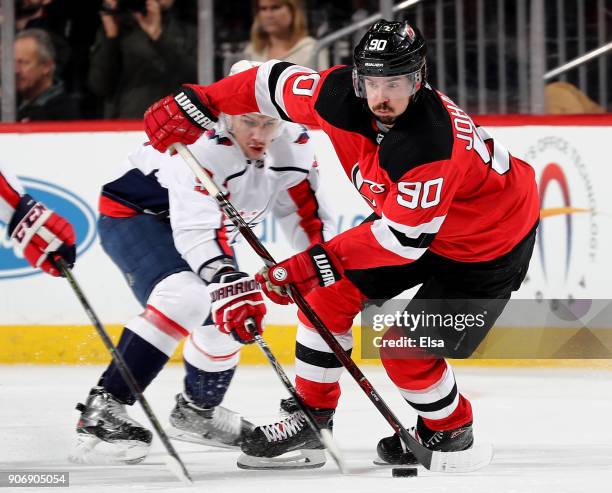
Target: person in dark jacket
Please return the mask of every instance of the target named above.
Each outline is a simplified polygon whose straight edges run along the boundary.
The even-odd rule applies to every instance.
[[[78,119],[80,115],[77,102],[65,92],[63,83],[55,80],[55,49],[48,33],[40,29],[26,29],[17,35],[14,43],[16,88],[18,97],[17,121],[24,122],[42,120],[63,120]]]
[[[196,58],[197,36],[196,27],[181,20],[176,13],[173,0],[143,0],[139,7],[139,2],[128,2],[116,0],[105,0],[101,14],[102,25],[93,48],[88,79],[90,88],[96,95],[104,98],[104,117],[109,118],[141,118],[149,105],[184,80],[196,80]]]

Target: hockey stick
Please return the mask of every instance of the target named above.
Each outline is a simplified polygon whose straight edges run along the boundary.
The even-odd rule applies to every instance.
[[[328,429],[322,427],[318,424],[310,411],[305,405],[281,366],[264,339],[258,333],[256,329],[254,320],[250,318],[245,321],[245,327],[251,335],[270,363],[281,381],[305,417],[308,424],[323,445],[336,463],[341,472],[344,474],[348,472],[347,468],[340,451]],[[178,144],[173,147],[181,156],[189,166],[197,178],[202,181],[201,175],[208,177],[187,147]],[[213,194],[207,183],[202,182],[209,193],[215,197],[221,195],[218,188],[214,182],[209,178],[210,182],[217,193]],[[242,219],[242,218],[234,209],[235,213]],[[223,204],[219,203],[222,208]],[[246,225],[249,230],[251,229]]]
[[[306,419],[306,421],[318,439],[323,445],[342,473],[346,474],[348,471],[340,450],[336,444],[329,430],[320,426],[319,425],[310,411],[306,406],[272,351],[262,336],[257,333],[254,319],[248,318],[244,325],[268,360],[272,367]],[[201,181],[200,175],[206,175],[191,152],[187,147],[178,144],[173,147],[181,156],[189,166],[197,178]],[[211,180],[212,185],[218,194],[213,194],[205,182],[203,184],[210,194],[214,196],[221,195],[216,184]]]
[[[343,474],[348,473],[348,470],[340,452],[329,430],[320,426],[316,421],[311,412],[305,405],[290,380],[287,376],[282,367],[261,335],[257,332],[255,324],[251,317],[245,323],[245,327],[249,331],[260,348],[272,366],[281,381],[305,417],[309,425],[319,440],[330,454]]]
[[[110,354],[124,380],[132,393],[140,403],[147,417],[153,426],[165,448],[168,454],[165,462],[169,469],[177,478],[186,483],[191,484],[193,481],[188,472],[184,464],[177,453],[141,391],[131,371],[122,356],[117,350],[110,337],[89,303],[71,271],[64,260],[60,257],[54,257],[52,261],[68,281],[75,294]]]
[[[488,465],[491,461],[493,453],[491,445],[477,445],[465,451],[451,452],[433,451],[423,446],[408,432],[359,368],[354,362],[297,289],[291,285],[291,297],[332,351],[366,394],[374,405],[422,465],[429,470],[439,472],[468,472],[476,470]],[[180,142],[172,146],[182,157],[211,196],[215,198],[226,215],[239,230],[245,239],[267,266],[271,266],[277,264],[274,259],[233,205],[227,199],[213,181],[205,172],[189,149]]]

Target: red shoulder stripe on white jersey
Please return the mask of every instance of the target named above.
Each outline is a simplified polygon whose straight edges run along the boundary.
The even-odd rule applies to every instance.
[[[231,257],[233,257],[233,252],[228,240],[227,227],[222,223],[221,227],[215,230],[215,240],[219,248],[224,255]]]
[[[297,207],[297,212],[301,219],[300,224],[301,228],[307,236],[310,243],[323,242],[323,223],[320,218],[318,213],[319,207],[314,191],[310,188],[310,183],[307,179],[292,187],[287,191]]]

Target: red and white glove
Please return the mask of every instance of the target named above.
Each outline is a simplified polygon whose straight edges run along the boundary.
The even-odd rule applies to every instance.
[[[263,334],[263,319],[266,312],[265,304],[260,287],[254,278],[243,272],[233,271],[217,274],[207,288],[211,296],[213,320],[221,332],[232,335],[237,341],[246,344],[252,343],[254,339],[250,331],[245,328],[245,324],[250,317],[254,320],[257,333]]]
[[[340,262],[335,255],[321,244],[316,244],[308,249],[272,267],[262,269],[255,277],[264,292],[269,299],[278,304],[288,304],[292,302],[288,292],[288,285],[293,284],[304,296],[317,287],[326,287],[340,280],[344,272]]]
[[[213,113],[202,102],[193,85],[183,85],[176,94],[167,96],[156,102],[146,110],[144,117],[145,130],[153,147],[160,152],[164,152],[174,143],[192,144],[201,136],[203,132],[212,128],[217,119]]]
[[[49,258],[49,255],[62,257],[69,267],[73,267],[76,257],[75,241],[76,237],[73,228],[65,219],[47,208],[41,203],[36,201],[30,196],[26,194],[21,198],[8,227],[8,234],[14,245],[16,250],[20,252],[33,267],[38,268],[54,276],[60,276],[60,272]]]

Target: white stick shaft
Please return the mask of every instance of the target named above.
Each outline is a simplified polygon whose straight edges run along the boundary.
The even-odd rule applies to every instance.
[[[257,253],[270,264],[274,266],[274,260],[264,247],[259,242],[250,228],[239,215],[232,204],[221,194],[219,189],[214,182],[203,169],[194,155],[184,144],[176,143],[169,149],[178,152],[211,196],[216,197],[219,202],[225,202],[231,210],[230,216],[237,220],[234,224],[239,228],[243,235],[250,234],[261,248],[257,248],[251,244]],[[291,395],[301,403],[300,407],[305,414],[309,412],[302,401],[280,365],[263,338],[259,335],[255,329],[249,328],[249,323],[254,324],[253,319],[247,319],[244,326],[253,333],[258,344],[270,362],[275,371]],[[343,458],[329,431],[318,426],[312,415],[309,415],[308,423],[327,449],[342,473],[347,473],[347,468]]]
[[[220,190],[200,165],[196,158],[188,147],[181,143],[175,143],[169,148],[177,152],[178,152],[211,196],[215,196],[219,194]]]

